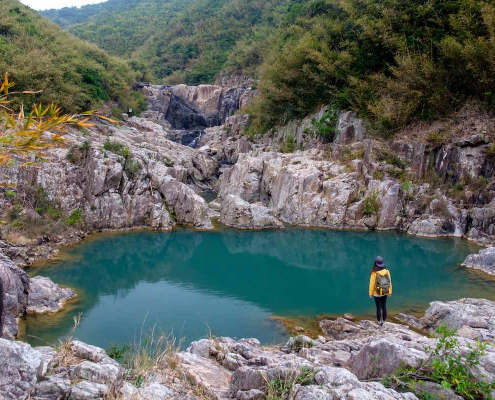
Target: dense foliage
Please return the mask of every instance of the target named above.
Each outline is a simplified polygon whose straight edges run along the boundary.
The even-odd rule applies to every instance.
[[[82,6],[83,7],[67,7],[60,9],[53,9],[40,11],[40,14],[61,26],[64,27],[84,22],[91,18],[92,16],[104,13],[108,14],[125,10],[141,2],[143,0],[109,0],[100,3]]]
[[[439,337],[435,347],[426,349],[431,357],[422,365],[416,368],[408,367],[401,367],[386,379],[384,383],[397,389],[404,389],[413,391],[421,399],[427,400],[436,397],[424,389],[423,382],[434,382],[466,399],[491,399],[491,394],[495,387],[495,382],[487,382],[485,377],[476,377],[475,372],[480,363],[480,358],[484,355],[487,343],[478,341],[473,345],[468,345],[468,352],[461,351],[460,343],[456,335],[456,330],[449,328],[446,324],[442,324],[436,331]]]
[[[108,56],[105,52],[66,33],[59,28],[16,0],[2,0],[0,4],[0,74],[9,73],[11,79],[17,83],[16,89],[21,91],[34,89],[42,91],[35,96],[23,96],[25,105],[29,110],[32,105],[40,102],[45,104],[56,103],[61,105],[64,111],[75,112],[90,109],[107,100],[132,100],[129,91],[130,86],[137,74],[124,62]]]
[[[87,6],[80,10],[68,9],[44,14],[62,23],[84,22],[68,27],[75,34],[98,44],[112,52],[132,59],[135,69],[148,72],[142,77],[153,80],[166,78],[167,83],[210,83],[222,71],[242,70],[259,78],[260,96],[248,110],[253,116],[249,134],[261,133],[280,123],[307,115],[323,104],[332,104],[333,109],[353,109],[371,121],[377,130],[388,134],[417,118],[428,119],[440,117],[473,99],[491,107],[495,102],[495,6],[491,0],[223,0],[123,0],[110,0],[99,5]],[[329,127],[322,123],[318,131],[330,137]]]
[[[37,105],[28,113],[24,112],[23,104],[17,105],[10,100],[18,93],[10,91],[16,84],[10,81],[6,73],[0,85],[0,167],[12,163],[15,159],[22,160],[29,154],[41,154],[49,148],[59,145],[62,140],[67,126],[72,125],[81,128],[86,128],[91,125],[88,121],[93,112],[89,112],[84,115],[75,115],[61,114],[61,109],[53,104],[47,106]],[[25,92],[21,94],[31,95],[36,92]],[[20,111],[15,113],[14,108]]]
[[[170,0],[166,1],[150,0],[110,0],[105,3],[85,6],[80,9],[75,8],[45,11],[43,15],[63,25],[81,22],[77,24],[68,26],[68,30],[77,36],[97,44],[110,53],[132,59],[135,68],[145,72],[143,78],[152,80],[166,78],[172,83],[186,82],[192,84],[211,82],[226,67],[233,69],[241,67],[252,72],[260,64],[262,56],[269,43],[265,40],[269,33],[284,22],[291,4],[298,0]],[[92,15],[85,19],[84,14]]]
[[[374,122],[381,131],[389,132],[408,123],[414,118],[435,118],[474,98],[490,106],[495,102],[495,8],[492,1],[473,0],[311,0],[293,4],[288,16],[294,20],[293,24],[281,28],[271,39],[273,43],[260,71],[260,97],[250,110],[254,117],[251,133],[263,132],[276,124],[307,115],[319,105],[333,103],[336,107],[356,110]]]
[[[69,27],[69,31],[78,37],[96,44],[101,48],[115,55],[130,57],[134,51],[141,47],[148,39],[153,37],[157,34],[162,34],[167,29],[170,19],[189,5],[194,0],[148,0],[144,1],[130,0],[111,0],[107,2],[78,8],[67,8],[60,10],[56,10],[62,17],[71,11],[75,21],[79,15],[86,15],[86,10],[95,15],[80,23]],[[54,21],[67,25],[67,20],[56,16]],[[41,14],[51,19],[53,11],[46,11]],[[94,10],[102,10],[97,12]]]

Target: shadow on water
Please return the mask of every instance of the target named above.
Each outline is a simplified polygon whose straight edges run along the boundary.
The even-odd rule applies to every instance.
[[[269,316],[276,315],[281,317],[352,313],[360,315],[373,313],[373,303],[367,297],[369,270],[376,254],[383,256],[392,273],[394,292],[390,302],[391,311],[424,310],[430,301],[455,299],[466,296],[495,298],[494,283],[459,267],[459,262],[479,248],[467,242],[454,239],[428,239],[411,237],[398,233],[351,232],[289,228],[282,230],[252,232],[227,229],[214,232],[201,232],[185,229],[168,232],[133,232],[101,236],[68,249],[70,256],[30,271],[48,276],[58,283],[76,288],[84,294],[62,317],[28,317],[26,327],[27,341],[38,345],[40,340],[51,342],[69,333],[73,315],[83,311],[83,320],[76,334],[81,339],[105,347],[112,343],[131,342],[144,325],[145,330],[154,325],[190,340],[205,336],[208,325],[215,334],[237,337],[255,336],[266,343],[283,341],[287,333]]]

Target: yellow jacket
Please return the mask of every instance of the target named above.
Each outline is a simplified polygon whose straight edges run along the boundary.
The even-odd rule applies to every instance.
[[[376,272],[372,272],[370,277],[369,292],[369,296],[379,296],[387,294],[390,295],[392,294],[392,282],[390,272],[385,268],[381,270]],[[376,279],[378,273],[382,276],[388,275],[390,283],[389,293],[385,293],[381,294],[377,292],[376,287]]]

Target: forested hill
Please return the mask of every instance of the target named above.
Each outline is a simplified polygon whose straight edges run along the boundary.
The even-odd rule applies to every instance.
[[[43,11],[42,15],[63,26],[70,32],[81,38],[96,44],[112,54],[130,59],[144,70],[148,68],[150,80],[159,80],[167,77],[170,83],[186,82],[192,84],[211,82],[221,70],[229,66],[233,69],[237,67],[234,47],[257,38],[266,38],[269,33],[285,22],[291,7],[298,0],[170,0],[166,1],[150,0],[110,0],[104,3],[77,8]],[[251,54],[253,64],[258,65],[260,61],[258,54]]]
[[[126,10],[140,3],[142,0],[109,0],[101,3],[85,5],[81,7],[67,7],[60,9],[53,9],[40,11],[40,14],[61,26],[64,27],[75,24],[84,22],[94,15],[106,13],[112,13]]]
[[[130,97],[130,88],[138,76],[125,62],[110,56],[95,46],[82,41],[70,35],[54,24],[48,21],[30,8],[23,5],[18,0],[1,0],[0,5],[0,75],[9,74],[10,79],[16,82],[16,90],[36,90],[41,92],[35,96],[26,96],[25,103],[28,107],[33,102],[40,102],[47,104],[53,102],[63,107],[65,111],[71,112],[87,110],[110,100],[115,100],[126,106],[134,103]]]
[[[80,8],[73,7],[54,10],[40,11],[42,15],[65,28],[78,37],[91,42],[112,54],[129,58],[135,50],[142,46],[150,38],[164,33],[168,28],[169,21],[194,1],[192,0],[110,0],[106,2],[92,5],[87,5]]]
[[[441,118],[469,102],[475,102],[491,110],[495,107],[495,8],[493,0],[187,0],[156,1],[152,0],[111,0],[96,6],[87,6],[68,18],[63,11],[44,13],[56,20],[75,21],[82,12],[92,16],[85,21],[68,27],[69,31],[132,61],[134,68],[149,72],[147,76],[150,80],[194,84],[212,82],[221,71],[241,70],[258,78],[259,95],[248,111],[252,115],[250,133],[263,132],[274,126],[309,114],[322,104],[332,104],[334,109],[355,110],[378,131],[390,135],[413,120]]]

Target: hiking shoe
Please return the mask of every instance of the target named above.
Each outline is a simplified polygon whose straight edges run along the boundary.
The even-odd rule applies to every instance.
[[[380,321],[379,325],[381,329],[382,327],[383,329],[384,323],[384,321]]]

